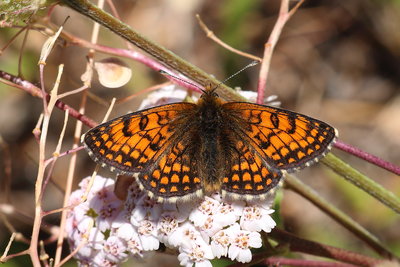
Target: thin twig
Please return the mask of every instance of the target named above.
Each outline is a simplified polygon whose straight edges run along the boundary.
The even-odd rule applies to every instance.
[[[275,257],[270,257],[266,259],[265,259],[262,263],[268,266],[294,266],[315,267],[356,267],[357,265],[335,262],[331,262],[318,260],[296,259],[291,258]]]
[[[202,20],[199,14],[196,14],[196,17],[200,26],[206,34],[206,36],[221,46],[232,52],[242,56],[245,57],[261,62],[262,60],[261,58],[245,52],[241,51],[230,46],[217,37],[206,25]]]
[[[85,85],[83,85],[83,86],[74,90],[70,91],[64,93],[59,95],[58,98],[59,99],[61,99],[68,96],[79,93],[87,89],[88,87]]]
[[[43,181],[45,172],[45,151],[50,119],[52,111],[56,103],[57,99],[58,86],[60,81],[63,68],[61,67],[64,65],[60,65],[58,75],[54,86],[51,92],[50,98],[48,102],[46,101],[43,102],[45,106],[44,109],[44,116],[40,138],[39,149],[39,164],[38,168],[36,181],[35,186],[35,213],[33,225],[31,242],[29,247],[31,260],[34,266],[40,267],[40,260],[37,249],[39,242],[39,234],[42,221],[42,207],[41,202]],[[43,69],[46,64],[40,64],[41,72],[41,77],[43,80]],[[46,92],[42,91],[43,96]],[[44,91],[43,83],[42,85],[42,89]]]
[[[103,123],[107,121],[112,110],[115,104],[116,100],[116,98],[113,98],[111,102],[110,106],[107,111],[103,119],[102,123]]]
[[[167,86],[171,83],[169,82],[164,82],[166,83],[159,84],[143,89],[136,93],[123,98],[118,99],[116,102],[117,104],[124,103],[128,101],[145,93],[151,92]]]
[[[18,61],[18,76],[20,77],[24,77],[22,73],[22,66],[23,52],[26,45],[26,43],[29,33],[30,28],[30,24],[28,24],[26,28],[26,32],[25,32],[21,47],[19,54]]]
[[[32,135],[33,134],[35,138],[38,143],[40,142],[41,127],[43,120],[44,115],[45,114],[41,113],[35,127],[32,131]]]
[[[3,155],[3,166],[4,177],[0,182],[0,188],[1,196],[0,203],[10,203],[10,193],[12,177],[12,159],[9,145],[8,144],[4,142],[4,140],[0,134],[0,149]]]
[[[43,184],[43,188],[42,191],[43,193],[49,181],[53,171],[56,161],[59,157],[62,143],[64,137],[67,124],[68,120],[68,111],[65,111],[65,115],[64,120],[63,127],[61,132],[59,138],[55,151],[53,152],[53,156],[54,160],[51,161],[51,165],[48,171],[48,174]],[[47,167],[47,161],[48,163],[47,159],[45,162],[45,166]]]
[[[14,241],[16,234],[17,233],[13,232],[5,249],[2,256],[0,258],[0,262],[3,262],[3,260],[1,260],[7,256],[12,243]]]
[[[79,147],[77,147],[73,149],[70,149],[59,154],[57,157],[58,158],[74,153],[75,153],[85,148],[82,146]],[[53,161],[56,160],[56,157],[54,156],[50,158],[45,161],[46,166]]]
[[[77,155],[76,153],[71,156],[68,168],[66,186],[63,203],[63,207],[67,206],[69,201],[70,196],[72,189],[72,185],[75,172],[76,165],[77,159]],[[64,238],[64,234],[66,223],[67,214],[68,210],[63,210],[61,215],[60,230],[60,235],[57,241],[57,246],[55,258],[54,265],[57,266],[63,262],[60,263]],[[84,84],[88,89],[91,87],[91,83],[93,75],[93,65],[94,61],[93,59],[95,51],[92,49],[90,49],[87,56],[88,60],[86,67]],[[74,134],[74,142],[72,148],[73,150],[79,146],[80,138],[82,131],[82,122],[78,120],[76,123]],[[97,43],[100,25],[98,23],[94,23],[91,38],[91,43]],[[85,109],[87,97],[87,91],[85,90],[82,95],[81,100],[79,112],[81,114],[85,114]],[[104,4],[104,0],[98,0],[98,8],[103,8]]]
[[[27,26],[22,27],[18,32],[11,37],[9,41],[7,41],[5,45],[0,49],[0,55],[2,55],[2,54],[12,43],[21,33],[29,27],[29,25],[25,25]]]
[[[265,43],[264,53],[259,75],[258,83],[258,87],[257,104],[263,104],[266,86],[272,56],[275,47],[278,41],[284,26],[290,18],[300,6],[304,1],[304,0],[299,1],[293,9],[289,11],[289,0],[281,0],[281,4],[280,9],[279,16],[273,29],[266,44]]]
[[[5,257],[0,258],[0,263],[4,263],[10,260],[10,259],[24,255],[28,255],[30,252],[30,250],[28,249],[17,253],[12,254]]]

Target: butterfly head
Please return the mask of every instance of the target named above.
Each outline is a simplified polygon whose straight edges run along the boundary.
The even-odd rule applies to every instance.
[[[220,100],[219,96],[216,91],[216,90],[218,87],[213,86],[210,84],[205,87],[205,90],[202,90],[203,93],[200,98],[199,103],[209,103],[220,102]]]

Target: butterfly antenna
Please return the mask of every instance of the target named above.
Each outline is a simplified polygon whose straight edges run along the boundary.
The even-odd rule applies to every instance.
[[[247,69],[256,65],[260,63],[260,61],[256,60],[253,61],[244,67],[228,77],[214,87],[211,91],[215,91],[221,84],[224,84],[229,80],[240,73]]]
[[[159,72],[160,74],[169,76],[173,78],[186,84],[188,84],[194,87],[199,89],[200,90],[204,93],[205,91],[196,84],[189,81],[183,79],[174,75],[163,70],[159,70]]]

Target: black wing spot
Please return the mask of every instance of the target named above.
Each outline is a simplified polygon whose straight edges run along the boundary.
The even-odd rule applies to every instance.
[[[142,132],[145,129],[149,121],[148,117],[146,116],[142,116],[139,122],[139,128]]]
[[[124,120],[123,122],[124,128],[123,126],[122,131],[125,137],[130,137],[134,134],[129,130],[130,126],[131,120]]]
[[[294,134],[296,131],[296,119],[295,121],[296,117],[292,114],[290,112],[288,115],[288,121],[290,126],[290,130],[289,128],[287,132],[289,134]]]
[[[275,128],[279,128],[279,119],[277,114],[275,113],[271,113],[270,118],[270,119],[272,123]]]

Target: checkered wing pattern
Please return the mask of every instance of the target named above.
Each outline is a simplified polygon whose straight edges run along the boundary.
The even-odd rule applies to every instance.
[[[324,122],[290,111],[273,107],[242,102],[227,102],[222,107],[231,119],[237,126],[234,130],[242,139],[247,141],[252,148],[257,152],[260,157],[264,159],[271,168],[292,171],[305,167],[316,161],[328,151],[336,137],[336,130]]]

